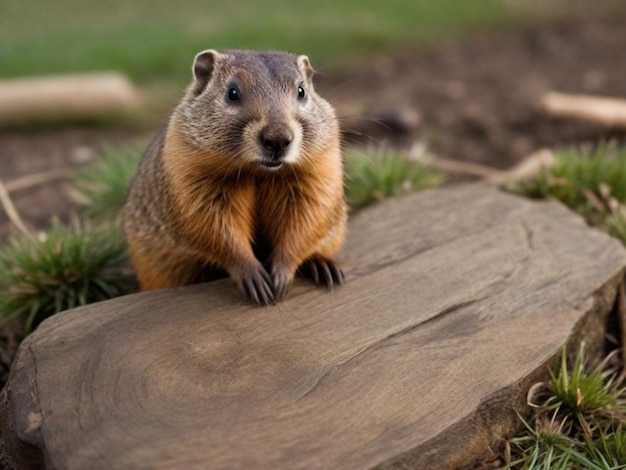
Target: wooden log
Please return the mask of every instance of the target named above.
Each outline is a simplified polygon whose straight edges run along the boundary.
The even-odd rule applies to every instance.
[[[626,252],[618,241],[585,225],[582,219],[556,202],[532,202],[484,186],[471,185],[431,191],[383,203],[358,213],[351,222],[350,238],[343,254],[348,283],[331,294],[299,281],[287,301],[264,309],[245,302],[229,280],[177,289],[138,294],[68,311],[47,320],[21,345],[11,376],[0,400],[1,454],[8,468],[101,469],[119,468],[278,469],[458,468],[493,460],[505,437],[520,425],[515,411],[524,413],[526,392],[535,381],[545,379],[564,345],[586,340],[591,351],[602,342],[605,324],[626,264]]]
[[[626,100],[622,99],[585,95],[575,95],[553,92],[548,92],[541,99],[541,105],[544,112],[553,117],[586,121],[608,127],[621,128],[626,130]]]
[[[132,85],[123,75],[113,72],[61,76],[57,76],[17,79],[0,81],[0,127],[36,122],[49,122],[95,119],[105,117],[112,114],[120,114],[132,112],[138,108],[140,100],[138,94]]]

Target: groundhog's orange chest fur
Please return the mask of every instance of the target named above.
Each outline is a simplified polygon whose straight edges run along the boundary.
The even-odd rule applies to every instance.
[[[280,246],[297,257],[296,265],[316,252],[317,245],[338,221],[344,218],[343,179],[332,177],[334,173],[343,171],[334,158],[321,158],[306,166],[275,173],[267,173],[251,170],[223,174],[221,162],[227,156],[199,154],[180,141],[177,137],[172,137],[165,147],[164,167],[171,183],[173,204],[172,212],[176,217],[183,242],[210,247],[219,239],[238,237],[270,257],[273,247]],[[229,265],[231,260],[227,257],[210,261],[217,265]],[[339,149],[327,149],[333,153]]]

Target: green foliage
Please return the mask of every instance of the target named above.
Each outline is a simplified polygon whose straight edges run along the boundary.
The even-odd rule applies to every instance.
[[[626,433],[623,428],[623,423],[618,425],[616,429],[607,432],[603,430],[599,438],[593,440],[589,439],[585,442],[585,446],[590,458],[602,463],[604,468],[626,468]]]
[[[555,469],[569,469],[574,449],[575,442],[563,434],[562,428],[564,423],[558,423],[553,419],[544,421],[533,427],[520,417],[527,431],[521,436],[510,440],[511,449],[517,453],[516,458],[507,468],[517,468],[525,470],[536,469],[546,470]]]
[[[123,206],[130,183],[137,169],[142,150],[137,148],[114,149],[109,147],[95,163],[77,172],[73,178],[73,186],[70,193],[72,197],[83,209],[84,214],[91,218],[101,220],[114,220],[119,214]]]
[[[569,369],[565,348],[562,353],[560,365],[557,371],[551,374],[551,381],[546,384],[538,384],[544,393],[529,393],[540,400],[534,406],[533,426],[522,419],[526,431],[511,440],[512,460],[506,468],[517,469],[609,469],[626,468],[626,436],[621,425],[626,417],[626,405],[620,383],[616,380],[616,368],[607,368],[608,360],[602,365],[590,371],[586,371],[583,343],[574,362]]]
[[[586,416],[599,414],[605,411],[619,409],[617,400],[612,393],[612,381],[605,378],[603,372],[597,369],[590,372],[585,372],[584,343],[580,349],[571,370],[567,366],[567,356],[564,349],[562,353],[560,367],[556,374],[551,372],[551,387],[554,395],[544,405],[549,408],[562,409],[576,415],[582,424],[586,420]]]
[[[137,287],[134,278],[129,271],[126,245],[120,226],[94,226],[76,223],[67,227],[55,221],[48,233],[40,237],[12,238],[0,251],[0,322],[16,317],[23,319],[27,331],[52,314],[74,307],[110,298],[134,291]]]
[[[98,70],[119,70],[142,82],[168,80],[184,83],[191,79],[191,59],[196,52],[209,48],[245,48],[286,50],[308,54],[317,65],[383,50],[393,44],[406,43],[439,35],[451,36],[471,27],[513,19],[517,17],[501,0],[481,0],[480,4],[455,0],[398,0],[391,3],[371,0],[301,0],[297,2],[286,0],[239,0],[234,8],[229,2],[205,2],[201,0],[184,0],[173,7],[171,2],[164,0],[112,0],[108,2],[59,0],[52,2],[0,2],[0,77]]]
[[[569,207],[586,216],[603,209],[601,205],[610,199],[622,203],[626,203],[626,147],[621,146],[614,142],[598,144],[595,148],[583,147],[569,147],[555,151],[555,161],[553,166],[543,169],[536,178],[519,184],[514,190],[530,197],[541,198],[553,197],[559,200]]]
[[[125,200],[128,187],[136,171],[141,154],[140,149],[107,149],[99,160],[75,174],[71,195],[82,208],[85,215],[95,222],[81,223],[77,221],[68,226],[55,221],[48,232],[38,237],[15,237],[0,249],[0,323],[14,317],[18,317],[23,320],[27,332],[47,317],[64,310],[136,291],[136,281],[130,269],[126,243],[122,229],[117,219]]]
[[[366,150],[354,148],[347,150],[345,157],[346,185],[346,195],[349,204],[354,210],[376,201],[403,193],[422,190],[435,187],[441,184],[444,178],[442,174],[422,164],[410,161],[405,155],[389,151],[383,148],[371,148]]]

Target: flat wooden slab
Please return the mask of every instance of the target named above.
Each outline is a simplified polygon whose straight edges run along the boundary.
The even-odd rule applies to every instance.
[[[581,219],[557,203],[528,201],[481,186],[473,185],[437,190],[379,204],[354,216],[344,258],[348,284],[331,294],[299,282],[288,300],[274,307],[259,308],[245,303],[229,280],[186,288],[130,296],[66,312],[47,321],[22,344],[0,407],[4,460],[20,468],[31,468],[79,469],[142,468],[291,469],[452,468],[487,461],[518,422],[514,410],[521,410],[530,383],[545,377],[562,346],[584,338],[593,343],[600,339],[626,263],[625,251],[618,242],[586,226]]]

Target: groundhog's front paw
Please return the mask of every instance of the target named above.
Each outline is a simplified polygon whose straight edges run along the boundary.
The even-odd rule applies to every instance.
[[[280,300],[284,299],[287,295],[290,286],[293,280],[293,273],[289,269],[284,267],[274,266],[272,269],[272,276],[271,274],[274,296],[275,300]]]
[[[273,304],[275,301],[274,294],[272,290],[272,280],[266,270],[261,266],[257,268],[239,272],[232,275],[236,282],[239,289],[243,292],[245,296],[253,300],[257,303],[261,305]]]
[[[312,280],[318,285],[326,285],[331,291],[336,286],[342,285],[344,283],[345,279],[343,272],[341,269],[333,260],[319,257],[315,257],[304,262],[299,268],[298,272],[303,276]]]

